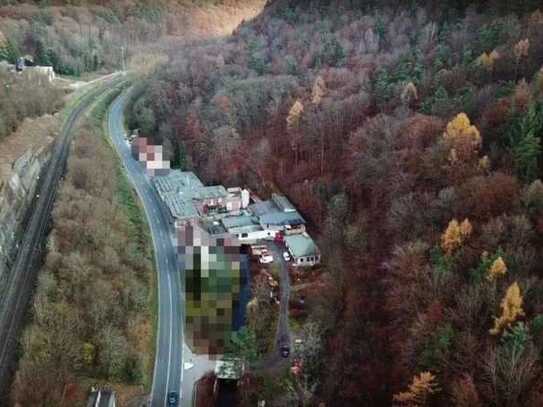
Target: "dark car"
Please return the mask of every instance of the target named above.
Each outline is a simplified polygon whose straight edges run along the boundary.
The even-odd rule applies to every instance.
[[[17,72],[21,72],[24,70],[25,66],[25,59],[21,57],[19,59],[18,57],[15,64],[16,70]]]
[[[289,357],[290,353],[290,339],[288,335],[282,335],[279,339],[277,343],[279,347],[279,351],[282,357],[287,358]]]
[[[178,393],[174,392],[170,392],[168,395],[168,407],[177,407],[178,405],[179,397]]]
[[[282,357],[287,358],[289,357],[290,353],[290,349],[289,345],[282,345],[280,348],[280,352]]]

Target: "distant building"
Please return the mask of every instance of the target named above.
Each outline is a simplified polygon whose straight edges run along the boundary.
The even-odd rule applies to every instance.
[[[87,407],[116,407],[116,400],[115,393],[110,390],[93,390],[90,395],[87,403]]]
[[[311,266],[320,263],[320,251],[312,239],[306,232],[302,234],[288,235],[284,237],[284,241],[287,248],[292,257],[293,263],[296,266]]]

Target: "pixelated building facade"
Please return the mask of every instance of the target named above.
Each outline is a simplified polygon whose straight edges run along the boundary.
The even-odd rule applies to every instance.
[[[224,348],[232,330],[233,312],[234,305],[238,302],[241,284],[240,279],[240,246],[238,241],[229,237],[219,238],[211,236],[197,224],[187,222],[182,226],[175,229],[178,236],[178,251],[183,262],[185,273],[186,338],[189,346],[195,353],[218,354],[224,353]]]

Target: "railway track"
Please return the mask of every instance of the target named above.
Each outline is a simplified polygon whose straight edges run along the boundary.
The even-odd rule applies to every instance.
[[[7,284],[6,295],[0,299],[0,405],[7,405],[7,397],[16,360],[16,354],[19,332],[23,324],[26,311],[33,291],[40,266],[47,229],[50,219],[60,180],[65,171],[75,124],[86,109],[102,94],[110,88],[102,86],[85,95],[74,110],[70,114],[64,124],[60,135],[55,142],[49,163],[43,172],[33,212],[30,216],[15,260]],[[115,81],[115,77],[108,77],[105,86]]]

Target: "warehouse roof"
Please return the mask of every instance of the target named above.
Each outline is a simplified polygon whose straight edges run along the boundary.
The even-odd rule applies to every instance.
[[[222,219],[221,221],[225,228],[228,229],[246,226],[258,225],[258,219],[252,216],[243,215],[239,216],[229,216]]]
[[[238,234],[255,232],[263,230],[261,226],[259,225],[248,225],[244,226],[241,226],[228,229],[228,232],[232,234]]]
[[[228,196],[228,193],[223,185],[219,185],[217,186],[209,186],[197,188],[192,191],[193,197],[194,199],[198,199],[200,200],[204,199],[217,198],[223,198]]]
[[[197,217],[198,213],[190,197],[186,198],[178,194],[170,194],[164,197],[164,202],[170,211],[173,218],[180,219],[189,219]]]
[[[260,217],[260,223],[264,225],[278,225],[276,226],[287,225],[296,226],[306,223],[302,216],[296,211],[292,212],[274,212],[265,214]]]
[[[177,170],[172,170],[167,173],[169,174],[154,177],[153,182],[160,195],[174,192],[187,191],[192,191],[204,187],[203,183],[200,180],[193,172],[185,172]]]
[[[263,201],[252,204],[248,206],[248,208],[251,212],[257,216],[261,216],[268,213],[277,212],[278,210],[275,204],[271,200],[269,201]]]
[[[290,235],[284,236],[285,243],[289,249],[292,255],[296,258],[302,257],[313,256],[318,255],[318,249],[314,242],[309,235],[305,234]]]

